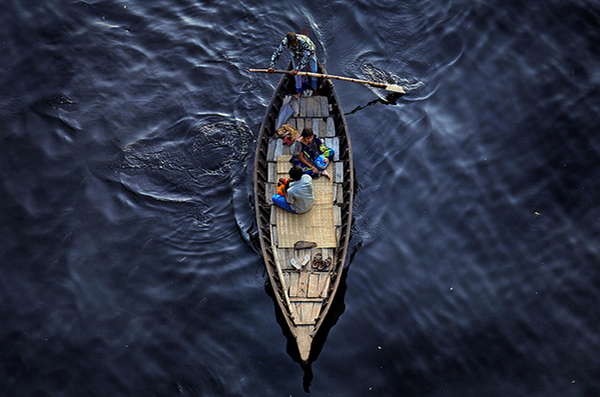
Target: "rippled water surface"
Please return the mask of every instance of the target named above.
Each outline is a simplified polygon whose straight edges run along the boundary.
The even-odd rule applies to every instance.
[[[600,396],[600,259],[600,137],[600,3],[592,1],[443,1],[261,2],[165,0],[8,2],[0,13],[2,49],[0,60],[0,317],[0,392],[7,396],[302,396],[546,396]],[[351,132],[357,178],[352,256],[336,308],[310,367],[302,368],[290,348],[272,302],[262,261],[255,247],[251,184],[255,139],[278,77],[248,73],[248,68],[267,68],[270,55],[286,32],[306,27],[317,46],[317,54],[331,74],[396,83],[409,88],[408,95],[391,104],[383,91],[349,82],[335,82]]]

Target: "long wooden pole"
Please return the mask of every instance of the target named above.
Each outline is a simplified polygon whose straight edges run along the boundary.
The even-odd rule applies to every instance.
[[[345,77],[326,74],[322,74],[309,72],[299,71],[297,75],[302,75],[320,78],[331,79],[335,79],[352,82],[366,84],[376,87],[384,89],[390,91],[402,94],[406,93],[402,87],[397,85],[391,85],[382,83],[378,83],[365,80],[361,80],[352,78]],[[249,69],[250,72],[257,73],[269,73],[267,69]],[[291,71],[287,70],[274,70],[273,73],[286,74],[291,74]]]

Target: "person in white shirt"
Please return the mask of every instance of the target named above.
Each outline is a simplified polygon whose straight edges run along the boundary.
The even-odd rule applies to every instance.
[[[308,212],[312,207],[314,203],[314,196],[311,176],[304,174],[302,168],[293,165],[289,172],[290,178],[280,179],[280,185],[276,194],[272,196],[273,203],[290,212],[300,214]]]

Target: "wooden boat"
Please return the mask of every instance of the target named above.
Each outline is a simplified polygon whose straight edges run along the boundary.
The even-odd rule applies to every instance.
[[[340,103],[331,80],[319,80],[318,96],[302,97],[298,101],[298,114],[292,116],[286,123],[300,132],[306,126],[310,126],[326,145],[335,150],[335,155],[327,170],[331,175],[331,181],[324,177],[313,180],[315,204],[307,214],[292,214],[272,204],[272,195],[276,192],[278,179],[288,177],[290,150],[277,135],[276,124],[285,97],[295,92],[294,78],[284,73],[269,104],[258,136],[254,168],[254,200],[260,247],[277,303],[297,344],[300,357],[303,363],[308,363],[313,340],[329,310],[339,285],[347,255],[351,231],[354,185],[353,159],[349,134]],[[319,252],[324,260],[330,257],[333,265],[321,271],[312,267],[313,260]],[[301,241],[317,243],[315,247],[303,248],[298,246]],[[326,74],[324,67],[319,63],[319,73]],[[295,268],[291,263],[294,258],[300,269]],[[308,257],[308,263],[301,265]]]

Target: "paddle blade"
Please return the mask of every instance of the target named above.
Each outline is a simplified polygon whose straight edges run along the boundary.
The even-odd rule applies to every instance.
[[[405,92],[403,88],[399,86],[395,85],[389,85],[384,88],[388,91],[396,92],[398,93],[405,94]]]

